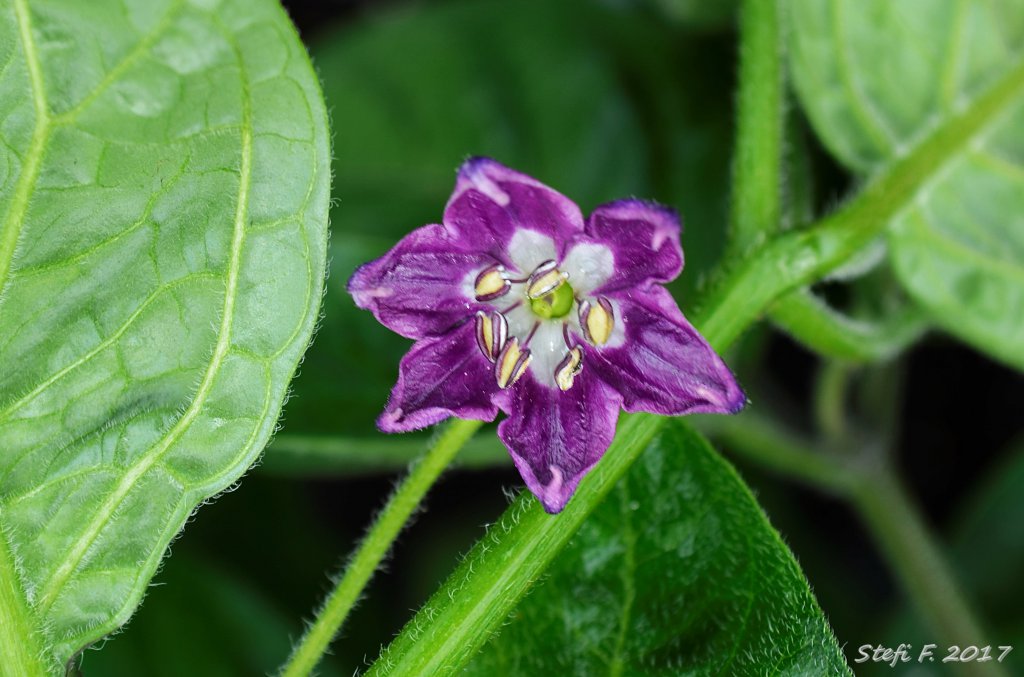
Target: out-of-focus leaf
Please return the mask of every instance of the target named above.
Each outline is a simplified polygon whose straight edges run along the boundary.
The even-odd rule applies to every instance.
[[[266,674],[273,669],[280,656],[289,650],[292,623],[256,591],[240,580],[238,574],[222,571],[193,556],[177,554],[167,573],[160,576],[160,585],[149,592],[146,603],[131,626],[129,634],[97,652],[87,651],[83,657],[83,673],[87,675],[168,677],[245,674]]]
[[[173,544],[173,556],[166,559],[127,629],[95,650],[85,650],[77,662],[80,674],[89,677],[210,677],[272,674],[300,631],[310,596],[330,585],[321,573],[336,564],[339,548],[355,541],[362,532],[364,517],[344,510],[321,516],[322,494],[314,484],[282,481],[250,475],[236,491],[224,496]],[[391,628],[381,628],[375,608],[381,600],[368,598],[360,607],[363,623],[351,629],[350,638],[370,642]],[[351,667],[361,662],[363,654],[340,646],[322,665],[321,675],[351,675]]]
[[[962,512],[949,540],[949,557],[965,592],[984,613],[983,621],[989,634],[984,640],[992,646],[993,660],[999,656],[998,646],[1014,646],[1001,665],[1010,675],[1024,674],[1024,609],[1020,603],[1024,596],[1024,580],[1019,573],[1024,570],[1024,491],[1024,440],[1011,447],[1003,461],[979,487]],[[919,617],[908,608],[902,608],[873,641],[897,645],[905,641],[919,647],[936,641],[924,627]],[[948,664],[942,665],[937,661],[926,674],[943,676],[955,674]],[[887,665],[875,666],[864,665],[866,675],[892,674]],[[939,660],[948,654],[944,647],[936,650]]]
[[[1024,441],[1017,443],[1003,463],[982,486],[953,534],[952,557],[966,587],[987,615],[986,619],[996,632],[992,639],[993,643],[1014,645],[1018,650],[1009,663],[1015,675],[1024,673],[1024,636],[1024,581],[1020,574],[1024,569],[1024,497]]]
[[[681,424],[669,424],[551,565],[546,581],[517,607],[509,622],[470,665],[469,673],[482,675],[591,674],[745,674],[830,675],[848,673],[842,654],[797,564],[734,469],[697,434]]]
[[[968,113],[993,83],[1009,78],[1016,83],[998,103],[1004,112],[972,138],[950,139],[943,154],[933,158],[937,177],[922,188],[916,201],[895,219],[889,237],[891,259],[902,283],[943,328],[1009,364],[1024,370],[1024,3],[977,0],[919,0],[899,3],[888,0],[795,0],[787,3],[791,29],[791,66],[799,97],[815,128],[830,150],[853,171],[869,176],[902,157],[936,126]]]
[[[296,400],[288,415],[289,431],[356,434],[370,432],[397,374],[397,362],[410,345],[354,306],[343,288],[356,266],[380,255],[411,229],[439,220],[454,183],[456,167],[469,155],[488,155],[557,187],[588,211],[599,203],[629,195],[660,199],[681,210],[686,221],[687,289],[691,289],[718,250],[724,228],[728,159],[720,150],[729,144],[729,83],[722,80],[709,40],[683,39],[666,24],[640,12],[610,9],[590,0],[547,1],[460,0],[438,4],[421,4],[366,16],[311,47],[332,111],[337,152],[334,164],[338,207],[332,215],[331,274],[324,321],[295,386]],[[730,47],[724,40],[718,49],[728,57]]]
[[[199,503],[233,483],[255,459],[273,430],[291,377],[313,331],[322,288],[329,189],[328,131],[322,97],[302,44],[276,0],[206,0],[16,0],[0,4],[0,351],[0,656],[0,672],[38,673],[19,659],[42,655],[46,668],[57,671],[79,650],[120,626],[132,615],[168,544]]]

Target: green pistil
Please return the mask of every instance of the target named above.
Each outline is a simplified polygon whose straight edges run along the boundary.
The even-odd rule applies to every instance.
[[[572,287],[567,283],[563,283],[551,292],[541,297],[529,301],[531,309],[537,316],[546,319],[556,319],[568,315],[572,308],[574,300],[574,293]]]

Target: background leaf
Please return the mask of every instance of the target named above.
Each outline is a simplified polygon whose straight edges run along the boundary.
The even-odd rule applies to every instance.
[[[904,155],[930,130],[966,110],[997,80],[1008,77],[1024,82],[1024,4],[983,0],[928,0],[911,2],[827,0],[789,1],[791,32],[791,68],[799,98],[820,137],[837,158],[857,173],[871,175]],[[936,178],[921,189],[915,202],[895,219],[889,237],[891,260],[901,282],[914,299],[929,310],[938,324],[981,350],[1024,370],[1024,84],[1002,104],[1005,112],[971,139],[961,139],[957,151],[941,158]]]
[[[273,430],[291,376],[313,330],[321,293],[329,183],[326,114],[304,49],[279,5],[272,0],[16,1],[0,5],[0,102],[2,125],[0,271],[0,412],[0,578],[17,584],[23,598],[11,627],[34,628],[52,666],[63,664],[77,651],[125,622],[132,613],[169,542],[198,503],[233,483],[255,459]]]
[[[554,672],[561,674],[848,674],[842,654],[794,559],[734,470],[696,432],[677,422],[666,427],[580,529],[575,538],[549,568],[547,580],[515,609],[510,621],[471,664],[469,673],[530,675]]]

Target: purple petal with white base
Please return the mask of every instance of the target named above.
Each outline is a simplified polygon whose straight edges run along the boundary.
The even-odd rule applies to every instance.
[[[625,330],[621,345],[609,345],[597,350],[587,345],[586,364],[612,388],[622,395],[624,409],[629,412],[644,411],[666,415],[679,415],[695,413],[735,413],[744,406],[746,399],[731,372],[714,350],[684,317],[671,295],[659,285],[646,290],[610,295]]]
[[[471,158],[460,167],[454,192],[446,207],[443,222],[465,241],[473,242],[478,251],[487,252],[507,265],[513,266],[514,262],[508,253],[509,242],[518,231],[525,230],[541,234],[564,246],[574,236],[583,232],[585,222],[577,205],[560,193],[526,175],[508,168],[488,158]]]
[[[582,478],[603,455],[613,438],[621,401],[617,393],[592,374],[584,372],[576,378],[572,388],[564,392],[540,383],[529,373],[518,383],[504,407],[508,416],[498,427],[498,435],[508,448],[516,466],[531,492],[535,494],[547,512],[558,513],[563,509]]]
[[[417,342],[401,362],[399,380],[377,425],[387,433],[426,427],[451,416],[489,421],[501,410],[508,416],[497,428],[526,484],[550,514],[562,511],[584,475],[598,462],[611,443],[620,409],[675,415],[702,412],[735,413],[746,400],[729,369],[684,317],[662,284],[676,277],[683,267],[679,218],[671,209],[638,200],[624,200],[600,206],[585,223],[575,203],[536,180],[482,157],[464,163],[440,224],[415,230],[383,257],[357,270],[348,287],[358,306],[372,310],[382,323]]]
[[[474,323],[467,322],[443,336],[419,340],[401,361],[398,381],[392,392],[385,410],[378,420],[378,427],[385,432],[404,432],[432,425],[452,416],[468,419],[492,421],[499,411],[494,401],[498,388],[492,376],[491,364],[478,349]]]
[[[614,254],[614,273],[598,291],[603,293],[640,286],[649,282],[667,282],[676,278],[682,270],[684,259],[680,243],[681,224],[678,215],[674,210],[655,204],[638,200],[621,200],[598,206],[587,220],[585,231],[588,239],[608,246]]]
[[[371,310],[382,324],[405,337],[414,339],[443,334],[481,306],[467,294],[461,282],[493,262],[480,252],[464,250],[456,235],[441,225],[428,225],[413,231],[382,257],[358,268],[349,282],[348,290],[359,307]]]

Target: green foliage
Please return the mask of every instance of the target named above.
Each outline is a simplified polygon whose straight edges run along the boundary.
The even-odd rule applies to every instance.
[[[678,282],[684,304],[703,272],[709,269],[723,243],[728,166],[730,82],[720,79],[713,55],[729,55],[718,43],[672,33],[654,18],[600,7],[594,0],[463,1],[417,5],[370,16],[311,46],[315,63],[324,76],[337,153],[334,161],[337,207],[332,214],[331,274],[323,325],[294,386],[302,407],[288,413],[290,431],[369,434],[395,380],[398,361],[410,344],[378,324],[369,313],[356,309],[344,288],[355,267],[382,254],[401,236],[424,224],[438,222],[454,183],[454,170],[468,155],[485,154],[541,179],[578,201],[585,212],[603,202],[632,194],[658,199],[681,210],[686,223],[687,274]]]
[[[1024,450],[1024,439],[1011,447],[1003,460],[981,485],[974,500],[967,507],[952,539],[951,556],[968,591],[987,611],[992,633],[992,642],[1015,646],[1015,651],[1008,657],[1010,668],[1018,675],[1024,670],[1024,612],[1019,601],[1024,597],[1024,581],[1020,574],[1024,567],[1024,542],[1021,538],[1020,525],[1024,523]]]
[[[1024,71],[1024,4],[981,0],[949,0],[917,2],[812,0],[789,2],[792,75],[802,103],[819,135],[839,160],[858,173],[873,176],[907,155],[928,132],[972,107],[993,83]],[[891,260],[901,281],[913,298],[929,310],[936,324],[1011,365],[1024,369],[1024,93],[1019,90],[1002,104],[1002,112],[937,160],[933,177],[916,191],[915,199],[893,218],[889,238]]]
[[[25,659],[24,671],[56,669],[83,647],[122,625],[134,611],[168,544],[199,503],[235,482],[261,451],[275,425],[289,381],[313,331],[322,288],[329,182],[326,114],[304,48],[278,4],[270,0],[177,1],[16,0],[0,5],[0,80],[3,153],[0,163],[0,409],[0,617],[0,654]]]
[[[795,561],[735,471],[700,436],[681,424],[667,425],[548,569],[546,580],[514,611],[509,622],[470,665],[469,675],[604,674],[748,674],[819,675],[848,673],[843,656]]]

